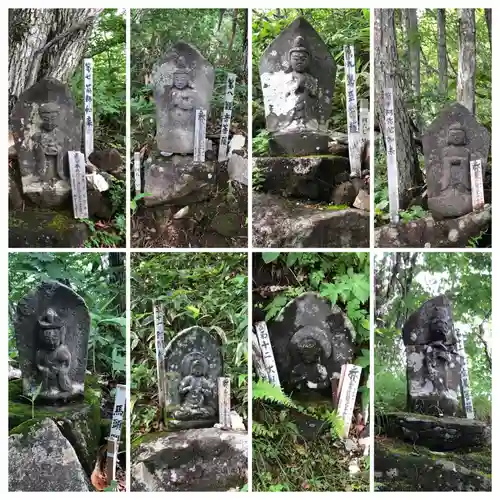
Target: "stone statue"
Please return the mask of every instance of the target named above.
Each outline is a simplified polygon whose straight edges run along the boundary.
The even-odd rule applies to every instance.
[[[438,296],[426,302],[414,313],[409,317],[403,328],[403,340],[406,346],[407,362],[408,404],[409,410],[438,416],[447,415],[454,416],[458,410],[460,398],[460,371],[462,363],[462,356],[458,353],[457,344],[458,340],[454,328],[451,312],[451,304],[445,296]]]
[[[331,112],[336,68],[335,63],[325,44],[311,25],[304,18],[300,17],[294,21],[271,43],[262,56],[259,67],[263,93],[267,127],[271,134],[270,149],[273,155],[299,155],[322,154],[328,152],[328,139],[327,122]]]
[[[322,362],[323,358],[328,359],[331,355],[331,345],[326,334],[318,328],[312,327],[304,327],[293,335],[290,341],[291,345],[295,347],[298,359],[298,363],[293,367],[291,374],[291,383],[299,388],[322,389],[330,387],[330,382],[327,369]]]
[[[221,340],[200,327],[191,327],[179,333],[170,341],[165,350],[165,367],[167,380],[166,395],[166,410],[169,426],[178,428],[211,427],[218,420],[218,403],[217,380],[223,373],[223,365],[221,345]]]
[[[182,42],[177,42],[167,53],[153,70],[153,81],[157,120],[157,147],[160,152],[170,154],[193,154],[194,144],[195,110],[201,108],[209,110],[213,90],[215,75],[213,67],[192,45]]]
[[[48,400],[52,402],[63,402],[83,396],[87,363],[88,341],[90,330],[90,315],[83,299],[70,288],[60,283],[49,281],[41,284],[18,303],[15,322],[16,346],[18,350],[23,382],[23,395],[30,397],[34,394],[38,394],[36,400]]]
[[[181,420],[188,420],[194,418],[207,418],[215,416],[216,410],[214,406],[214,382],[207,378],[208,370],[208,361],[202,354],[198,353],[188,354],[183,362],[184,368],[189,373],[181,379],[179,386],[179,391],[182,403],[180,409],[173,413],[174,418]]]
[[[56,79],[49,78],[41,80],[21,94],[13,109],[10,119],[15,146],[19,161],[23,195],[37,206],[47,208],[62,206],[70,201],[71,189],[69,178],[68,151],[80,151],[82,134],[81,117],[68,88]]]
[[[331,398],[331,379],[340,379],[342,365],[351,362],[354,352],[354,341],[356,333],[351,322],[338,306],[332,304],[317,293],[307,292],[289,302],[277,318],[268,324],[269,334],[280,381],[285,390],[306,392],[313,391],[323,392]]]
[[[443,109],[423,135],[423,146],[426,169],[428,197],[428,205],[434,219],[453,218],[462,216],[472,211],[470,161],[480,159],[483,171],[486,169],[490,144],[490,137],[486,128],[479,124],[469,110],[460,104],[456,103]]]
[[[69,376],[69,372],[71,364],[71,354],[64,342],[65,342],[65,326],[61,321],[58,314],[53,308],[49,308],[38,321],[38,337],[37,335],[38,347],[36,353],[36,366],[40,373],[42,381],[42,391],[48,393],[53,393],[63,392],[70,393],[72,389],[72,384]]]

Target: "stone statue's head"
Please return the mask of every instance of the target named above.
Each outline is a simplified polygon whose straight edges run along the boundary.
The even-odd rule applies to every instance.
[[[193,376],[197,377],[201,377],[205,375],[205,366],[201,360],[199,359],[198,359],[193,361],[191,368],[191,372]]]
[[[57,104],[52,102],[40,104],[39,110],[39,114],[41,119],[41,124],[42,128],[48,131],[54,130],[58,125],[58,120],[60,112],[60,108]]]
[[[437,309],[434,314],[431,318],[429,324],[429,329],[431,336],[431,341],[440,341],[445,342],[451,339],[453,334],[452,327],[447,320],[446,316]]]
[[[64,342],[64,326],[57,313],[53,308],[48,308],[44,315],[38,320],[39,332],[39,341],[42,347],[48,350],[54,350]]]
[[[450,125],[448,132],[448,145],[466,145],[466,134],[464,129],[461,124],[457,122]]]
[[[294,41],[292,47],[289,52],[289,60],[291,68],[295,71],[300,73],[304,72],[308,69],[310,61],[310,54],[308,50],[305,46],[303,37],[297,36]]]
[[[190,86],[190,70],[187,66],[184,57],[180,56],[177,60],[177,65],[173,75],[173,83],[174,87],[180,90]]]
[[[297,345],[300,355],[302,359],[306,364],[310,364],[315,362],[319,359],[321,355],[322,347],[316,339],[312,337],[303,337]]]

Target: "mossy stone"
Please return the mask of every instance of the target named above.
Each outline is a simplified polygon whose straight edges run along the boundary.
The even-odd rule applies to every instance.
[[[14,380],[9,382],[9,434],[23,434],[34,425],[46,418],[50,418],[55,422],[62,433],[74,448],[81,463],[87,473],[91,474],[98,451],[101,438],[100,392],[93,377],[87,377],[83,401],[69,403],[57,406],[43,405],[33,405],[27,398],[25,403],[22,396],[22,380]]]

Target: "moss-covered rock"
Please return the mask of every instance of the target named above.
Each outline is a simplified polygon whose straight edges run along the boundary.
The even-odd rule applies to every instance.
[[[473,453],[445,452],[433,452],[422,446],[410,445],[400,440],[383,437],[375,440],[375,474],[376,490],[381,491],[491,491],[491,451],[487,448],[481,452]]]
[[[32,208],[26,208],[23,210],[18,210],[10,212],[9,217],[9,247],[14,248],[76,248],[83,247],[85,242],[89,236],[89,230],[86,224],[75,219],[72,215],[70,211],[57,211],[48,209]]]
[[[54,421],[64,436],[71,444],[75,450],[80,461],[86,472],[90,475],[93,469],[98,450],[101,437],[100,392],[96,387],[95,382],[90,376],[86,381],[86,387],[83,401],[69,403],[62,405],[37,405],[22,397],[22,380],[16,380],[9,382],[9,426],[10,434],[23,434],[29,431],[31,425],[48,418]]]

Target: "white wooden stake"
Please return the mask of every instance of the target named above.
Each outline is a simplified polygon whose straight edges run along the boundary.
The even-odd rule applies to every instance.
[[[219,413],[219,423],[222,429],[231,429],[231,407],[230,384],[230,377],[218,377],[218,391]]]
[[[347,124],[348,126],[348,142],[351,177],[361,177],[361,152],[360,133],[358,119],[357,104],[356,81],[356,74],[354,50],[354,46],[346,45],[344,48],[344,60],[346,87]]]
[[[220,139],[219,147],[218,160],[220,162],[227,160],[228,142],[230,124],[233,106],[233,101],[235,89],[236,75],[232,73],[228,73],[226,83],[226,87],[224,107],[222,119]]]
[[[115,400],[109,437],[115,439],[119,442],[121,438],[121,432],[123,419],[125,414],[126,402],[126,385],[118,384],[116,388]]]
[[[269,382],[274,385],[280,387],[280,382],[277,369],[270,339],[266,323],[263,321],[255,323],[255,329],[261,350],[264,363],[267,373]]]
[[[85,124],[84,122],[85,138],[85,160],[87,160],[89,155],[94,151],[94,134],[93,111],[93,59],[84,59],[83,65],[84,65],[83,71],[84,77],[84,116]]]
[[[159,405],[163,413],[165,406],[165,381],[164,348],[164,318],[161,304],[155,303],[153,307],[154,317],[156,348],[157,377],[158,379],[158,389]]]
[[[345,373],[342,384],[337,412],[344,422],[344,430],[342,438],[347,438],[349,433],[357,393],[362,369],[360,366],[349,364],[346,365]]]
[[[87,182],[86,177],[86,167],[84,155],[79,151],[69,151],[68,156],[71,190],[73,204],[74,218],[79,219],[84,219],[88,218]]]
[[[135,190],[136,194],[142,193],[141,192],[141,169],[140,152],[135,152],[134,155],[134,174]]]
[[[368,99],[361,99],[360,104],[359,122],[360,140],[360,151],[363,151],[363,146],[364,148],[365,143],[369,141],[370,125]]]
[[[385,88],[384,93],[385,123],[385,134],[387,157],[387,172],[388,180],[389,202],[391,223],[395,224],[399,222],[399,183],[397,163],[396,152],[395,119],[394,111],[393,88]]]
[[[468,368],[467,353],[466,355],[463,337],[461,333],[457,331],[457,339],[458,341],[457,346],[459,354],[463,357],[463,363],[461,367],[460,377],[461,377],[462,402],[464,410],[466,414],[466,419],[474,419],[475,417],[473,406],[472,395],[471,396]]]
[[[193,159],[194,163],[205,163],[206,136],[206,131],[207,111],[204,109],[197,109],[196,114],[194,142],[194,157]]]
[[[471,187],[472,195],[472,207],[474,211],[481,210],[484,208],[484,197],[483,178],[481,158],[470,162]]]
[[[117,458],[119,448],[117,440],[108,436],[107,450],[106,469],[107,474],[106,478],[108,487],[112,481],[116,480],[116,476]]]

